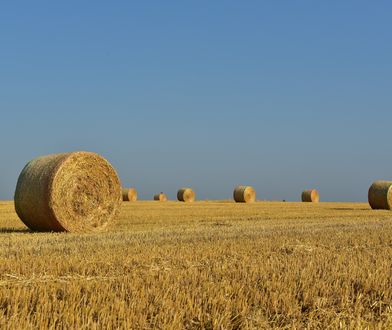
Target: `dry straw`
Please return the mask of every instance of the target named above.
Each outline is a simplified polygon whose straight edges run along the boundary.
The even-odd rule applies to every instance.
[[[368,193],[368,200],[370,205],[372,209],[381,209],[392,210],[392,181],[376,181],[370,186]]]
[[[154,195],[154,200],[157,201],[167,201],[167,197],[162,191],[161,193]]]
[[[15,194],[15,209],[21,220],[31,229],[37,231],[54,231],[83,232],[103,230],[117,214],[121,204],[121,188],[120,181],[116,172],[109,162],[95,153],[83,152],[68,153],[51,155],[38,158],[31,161],[24,168],[19,177]]]
[[[138,194],[136,189],[134,188],[123,188],[122,191],[122,195],[123,201],[136,202],[138,198]]]
[[[312,189],[310,190],[306,190],[302,192],[302,197],[301,195],[302,202],[307,202],[318,203],[320,199],[319,197],[319,193],[316,189]]]
[[[177,196],[178,201],[187,202],[194,202],[196,196],[194,191],[190,188],[182,188],[178,191]]]
[[[248,203],[255,202],[256,198],[256,193],[253,187],[249,186],[239,186],[234,189],[233,196],[235,202],[240,203]]]

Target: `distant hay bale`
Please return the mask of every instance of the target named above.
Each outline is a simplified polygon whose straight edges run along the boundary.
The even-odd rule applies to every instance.
[[[392,181],[375,181],[369,189],[368,194],[368,200],[370,205],[372,209],[379,209],[392,210]]]
[[[154,200],[157,201],[167,201],[167,197],[162,191],[161,193],[154,195]]]
[[[253,187],[249,186],[239,186],[234,189],[233,196],[235,202],[240,203],[248,203],[255,202],[256,198],[256,193]]]
[[[318,203],[320,199],[319,196],[319,192],[315,189],[310,189],[312,190],[307,190],[303,191],[302,196],[301,195],[302,202],[307,202]]]
[[[15,210],[22,221],[31,229],[35,231],[72,232],[85,232],[103,230],[117,214],[121,204],[121,188],[120,181],[116,172],[109,162],[97,154],[88,152],[73,152],[69,153],[51,155],[37,158],[29,162],[22,171],[19,177],[15,193]]]
[[[194,202],[196,196],[194,191],[190,188],[182,188],[178,191],[177,196],[178,201],[187,202]]]
[[[138,194],[136,189],[134,188],[123,188],[122,191],[122,195],[123,201],[136,202],[138,198]]]

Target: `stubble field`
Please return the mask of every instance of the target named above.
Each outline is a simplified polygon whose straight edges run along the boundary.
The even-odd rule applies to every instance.
[[[387,328],[392,326],[392,213],[387,211],[372,211],[367,204],[331,203],[312,204],[269,202],[260,202],[248,205],[229,202],[197,202],[190,204],[175,202],[146,202],[124,203],[119,218],[106,232],[97,234],[71,234],[31,233],[15,215],[12,202],[0,202],[0,328],[9,329],[51,328],[97,329],[116,328],[139,329],[252,329],[275,328]]]

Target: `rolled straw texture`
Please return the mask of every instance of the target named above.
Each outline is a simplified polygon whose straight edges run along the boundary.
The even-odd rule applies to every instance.
[[[379,209],[392,210],[392,181],[375,181],[369,189],[368,194],[368,200],[370,205],[372,209]]]
[[[196,198],[195,192],[190,188],[182,188],[178,191],[177,195],[177,199],[180,201],[185,202],[191,202],[195,201],[195,196]]]
[[[35,231],[72,232],[86,232],[103,230],[118,213],[121,202],[121,188],[120,181],[116,172],[109,162],[97,154],[88,152],[73,152],[46,156],[35,159],[29,162],[22,171],[19,177],[15,193],[15,210],[22,221],[31,229]]]
[[[134,188],[124,188],[123,187],[122,192],[123,201],[136,202],[138,198],[138,194],[136,189]]]
[[[256,198],[256,192],[253,187],[249,186],[239,186],[234,189],[233,196],[235,202],[240,203],[250,203],[255,202]]]
[[[161,193],[154,195],[154,200],[157,201],[167,201],[167,197],[162,191]]]
[[[318,203],[320,199],[319,196],[319,192],[315,189],[311,189],[313,190],[307,190],[303,191],[302,196],[301,195],[302,202],[309,202]]]

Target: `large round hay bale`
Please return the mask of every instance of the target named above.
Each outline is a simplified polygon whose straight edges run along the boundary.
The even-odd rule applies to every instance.
[[[154,200],[157,201],[167,201],[167,197],[162,191],[161,193],[154,195]]]
[[[318,203],[320,199],[319,196],[319,192],[315,189],[310,189],[312,190],[307,190],[303,191],[302,196],[301,195],[302,202],[307,202]]]
[[[381,209],[392,210],[392,181],[376,181],[370,186],[368,193],[368,200],[370,205],[372,209]]]
[[[15,193],[15,210],[22,221],[31,229],[35,231],[49,231],[58,232],[62,231],[73,232],[83,232],[103,230],[117,214],[121,204],[121,188],[120,181],[116,172],[109,162],[97,154],[88,152],[73,152],[46,156],[35,159],[29,162],[22,171],[19,177]]]
[[[177,196],[178,201],[187,202],[194,202],[196,196],[194,191],[190,188],[182,188],[178,191]]]
[[[249,186],[239,186],[234,189],[233,197],[236,203],[248,203],[255,202],[256,198],[256,192],[253,187]]]
[[[134,188],[124,188],[123,187],[122,192],[123,201],[136,202],[138,198],[138,194],[136,189]]]

